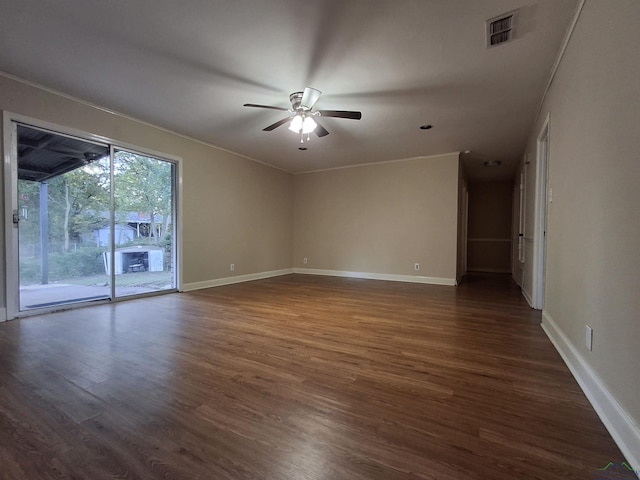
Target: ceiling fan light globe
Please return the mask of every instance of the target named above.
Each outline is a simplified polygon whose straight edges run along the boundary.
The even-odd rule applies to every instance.
[[[295,133],[300,133],[303,127],[303,120],[301,116],[297,115],[295,115],[292,119],[288,128],[291,131]]]
[[[314,131],[317,126],[317,124],[312,118],[308,116],[304,118],[302,125],[302,133],[304,134],[308,134]]]

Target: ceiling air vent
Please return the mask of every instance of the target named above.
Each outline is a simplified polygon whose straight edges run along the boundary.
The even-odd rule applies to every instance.
[[[517,12],[513,11],[491,19],[487,21],[487,47],[493,47],[513,40],[514,36],[514,29]]]

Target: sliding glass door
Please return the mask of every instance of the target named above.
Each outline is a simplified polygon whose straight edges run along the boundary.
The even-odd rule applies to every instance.
[[[7,281],[16,283],[8,292],[14,290],[17,296],[16,313],[43,310],[52,310],[67,304],[109,300],[115,298],[176,289],[176,164],[167,160],[38,127],[12,122],[13,149],[10,187],[7,200],[12,207],[13,237],[15,256],[15,276],[9,273]]]

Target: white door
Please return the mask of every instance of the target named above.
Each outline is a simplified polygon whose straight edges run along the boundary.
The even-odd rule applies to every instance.
[[[537,140],[536,196],[535,213],[534,249],[533,270],[533,307],[540,310],[544,309],[545,301],[546,248],[547,230],[548,190],[548,170],[549,148],[549,117],[547,117],[541,130]]]

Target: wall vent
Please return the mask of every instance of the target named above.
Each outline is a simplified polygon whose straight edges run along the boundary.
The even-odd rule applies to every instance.
[[[515,23],[517,15],[517,11],[513,11],[490,19],[486,22],[487,44],[488,48],[506,43],[514,39],[514,35]]]

